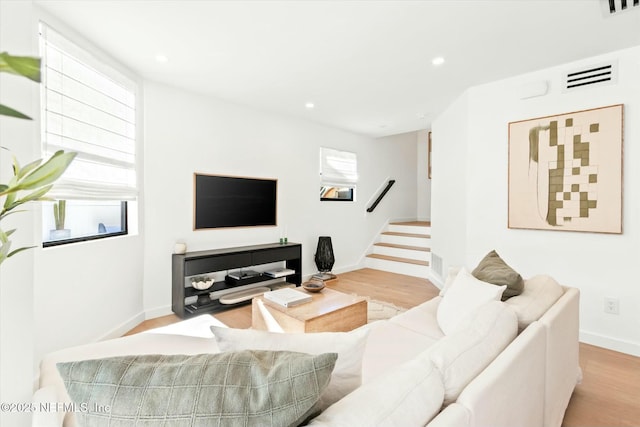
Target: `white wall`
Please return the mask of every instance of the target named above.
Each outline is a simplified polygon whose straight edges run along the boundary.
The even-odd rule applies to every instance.
[[[468,97],[466,92],[432,123],[432,183],[431,188],[432,260],[434,279],[438,280],[446,276],[449,267],[463,264],[466,250],[467,208],[467,177],[468,173],[467,158],[467,145]],[[432,258],[436,256],[442,258],[442,272],[436,271],[436,266]]]
[[[417,156],[416,160],[417,164],[417,172],[416,176],[417,182],[417,194],[416,198],[417,206],[417,219],[425,221],[429,221],[431,218],[431,180],[428,174],[428,136],[429,130],[424,130],[416,132]]]
[[[490,249],[496,249],[508,263],[526,277],[541,273],[550,274],[561,283],[581,289],[581,339],[587,342],[640,356],[640,289],[637,285],[637,267],[640,250],[640,194],[638,190],[640,153],[636,143],[640,137],[640,47],[638,47],[472,88],[434,123],[437,153],[434,182],[434,224],[434,253],[444,254],[448,265],[462,262],[472,268]],[[508,122],[610,105],[625,103],[624,131],[623,234],[615,235],[553,231],[507,229]],[[612,60],[619,60],[619,84],[585,89],[568,94],[560,92],[561,76],[568,70]],[[464,150],[468,158],[466,172],[451,190],[451,172],[442,181],[439,170],[457,164],[459,151]],[[551,84],[547,96],[523,100],[518,99],[516,94],[523,85],[544,80]],[[450,230],[459,224],[464,228],[464,243],[451,254],[441,227]],[[451,216],[450,206],[444,203],[455,196],[465,198],[464,220]],[[604,314],[604,297],[620,298],[620,315]],[[467,137],[459,139],[460,127],[464,127]],[[440,144],[452,146],[445,150]],[[460,114],[465,109],[469,115]]]
[[[34,376],[34,290],[33,251],[26,251],[4,262],[0,268],[0,402],[30,402]],[[33,10],[29,4],[0,2],[0,51],[7,51],[13,54],[37,55],[38,46],[33,36],[37,31],[33,19]],[[24,165],[39,156],[39,121],[27,121],[0,116],[0,145],[9,149]],[[28,114],[37,119],[39,94],[38,85],[26,79],[1,73],[0,78],[0,103],[10,106]],[[13,215],[1,223],[5,231],[14,228],[19,229],[12,236],[13,248],[33,245],[38,241],[35,227],[36,214],[30,211]],[[0,411],[0,426],[28,426],[30,421],[30,414]],[[6,183],[11,176],[11,158],[8,152],[0,149],[0,182]]]
[[[148,316],[152,317],[170,312],[171,290],[171,255],[175,241],[186,241],[189,251],[277,242],[282,228],[287,227],[289,241],[303,244],[303,275],[313,274],[316,270],[313,260],[318,236],[327,234],[332,238],[336,260],[334,271],[342,271],[357,267],[366,249],[386,220],[398,217],[415,217],[416,207],[416,151],[415,134],[377,140],[318,125],[308,121],[269,114],[227,103],[206,96],[189,93],[167,86],[148,82],[145,86],[145,181],[146,213],[144,221],[147,232],[145,242],[144,305]],[[193,174],[195,172],[278,179],[278,227],[268,227],[239,229],[193,230]],[[321,146],[356,152],[358,157],[359,181],[355,202],[319,202],[319,150]],[[397,183],[385,199],[371,215],[366,213],[366,204],[388,177],[397,179]]]
[[[35,265],[35,299],[36,343],[35,352],[37,360],[50,351],[95,341],[103,338],[119,336],[145,319],[142,314],[142,282],[143,248],[141,235],[129,235],[54,247],[38,250]]]

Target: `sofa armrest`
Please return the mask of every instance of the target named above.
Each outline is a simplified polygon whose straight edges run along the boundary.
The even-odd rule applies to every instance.
[[[468,409],[457,403],[452,403],[444,409],[432,420],[427,425],[427,427],[465,427],[470,425],[470,419],[471,417]]]
[[[545,327],[547,339],[546,352],[546,381],[545,390],[544,425],[551,427],[560,427],[572,393],[581,375],[579,365],[579,291],[575,288],[567,288],[562,297],[540,318],[539,322]]]
[[[59,401],[55,387],[50,386],[37,389],[33,396],[33,402],[39,410],[34,411],[32,415],[32,427],[62,427],[63,424],[64,414],[61,415],[56,409],[55,404]]]
[[[462,391],[457,402],[465,407],[471,415],[470,426],[479,427],[539,427],[543,425],[545,378],[546,332],[544,326],[536,322],[528,327],[481,373]]]

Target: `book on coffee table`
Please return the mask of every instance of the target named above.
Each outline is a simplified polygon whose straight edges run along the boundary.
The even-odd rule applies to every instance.
[[[312,296],[303,292],[290,288],[282,288],[277,290],[268,292],[263,295],[264,299],[270,302],[272,302],[284,307],[291,307],[308,302],[312,301]]]

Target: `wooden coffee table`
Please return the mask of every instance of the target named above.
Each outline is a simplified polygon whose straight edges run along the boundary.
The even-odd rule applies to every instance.
[[[367,323],[367,300],[363,297],[350,295],[327,288],[318,293],[310,293],[299,287],[295,289],[312,295],[313,301],[289,308],[280,306],[261,297],[254,298],[252,302],[252,329],[268,330],[256,302],[261,299],[267,309],[286,332],[344,332],[352,330]]]

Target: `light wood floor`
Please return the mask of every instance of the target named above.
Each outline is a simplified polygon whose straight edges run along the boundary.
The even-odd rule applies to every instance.
[[[583,382],[576,387],[566,412],[563,427],[602,427],[615,426],[636,427],[640,426],[640,358],[590,345],[580,343],[580,365],[583,371]]]
[[[563,427],[640,427],[640,358],[581,343],[580,348],[580,365],[583,370],[584,380],[575,389],[564,418]],[[362,269],[339,275],[339,280],[330,285],[332,289],[360,295],[387,302],[406,308],[411,308],[438,295],[438,289],[428,280],[370,269]],[[215,314],[216,318],[231,327],[240,328],[248,328],[251,324],[251,306],[249,305]],[[177,322],[181,319],[175,314],[145,321],[126,335]]]

